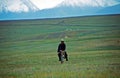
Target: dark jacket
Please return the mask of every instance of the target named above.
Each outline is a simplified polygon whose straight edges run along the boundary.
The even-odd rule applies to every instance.
[[[58,51],[59,53],[61,49],[63,51],[66,50],[66,46],[65,43],[60,43],[58,47],[57,53]]]

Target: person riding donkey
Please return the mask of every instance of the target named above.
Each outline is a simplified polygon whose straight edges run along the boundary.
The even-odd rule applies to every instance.
[[[66,48],[66,45],[63,39],[61,39],[61,43],[58,45],[58,49],[57,49],[59,61],[61,61],[61,52],[65,51],[64,52],[64,57],[66,60],[67,62],[68,60],[68,56],[66,50],[65,52]]]

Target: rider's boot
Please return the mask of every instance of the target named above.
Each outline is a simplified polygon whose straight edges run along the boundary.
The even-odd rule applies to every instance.
[[[61,54],[59,52],[58,56],[60,62],[61,60]]]
[[[68,61],[68,58],[66,58],[66,61]]]

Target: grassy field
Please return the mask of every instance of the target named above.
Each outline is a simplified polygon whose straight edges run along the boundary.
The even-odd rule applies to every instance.
[[[1,21],[0,24],[0,78],[120,78],[120,15],[109,15],[107,16],[96,16],[68,18],[54,19],[32,20],[8,21]],[[57,53],[57,47],[60,42],[61,38],[64,38],[65,41],[67,46],[67,50],[69,57],[69,61],[65,61],[64,64],[60,64],[58,60]]]

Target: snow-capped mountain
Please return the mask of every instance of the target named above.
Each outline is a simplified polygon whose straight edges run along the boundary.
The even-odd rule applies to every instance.
[[[65,0],[61,3],[64,7],[64,5],[69,6],[74,6],[72,7],[76,6],[83,7],[81,8],[88,7],[104,7],[113,6],[119,3],[115,0],[108,0],[110,1],[106,0]]]
[[[22,12],[35,11],[39,10],[40,9],[35,6],[37,5],[35,5],[29,0],[0,0],[0,12],[4,12],[2,11],[9,12],[7,11],[12,12]]]
[[[31,19],[48,18],[56,18],[67,17],[89,15],[93,15],[110,14],[120,14],[120,2],[117,0],[108,0],[110,1],[106,0],[54,0],[55,2],[52,3],[51,1],[54,1],[52,0],[0,0],[0,20],[6,20],[23,19]],[[45,5],[43,4],[44,2],[45,4]],[[46,2],[48,1],[48,3]]]

